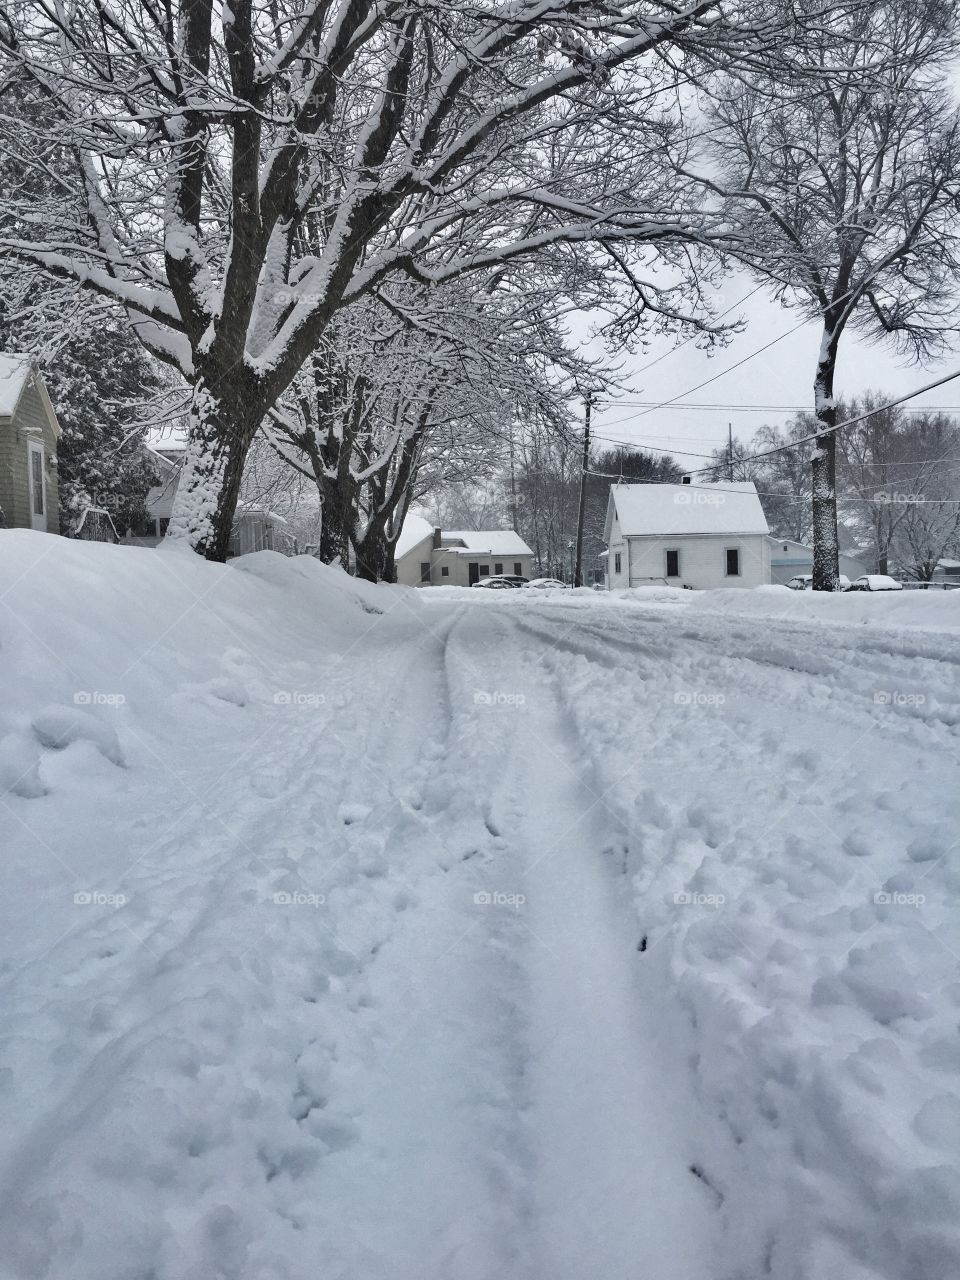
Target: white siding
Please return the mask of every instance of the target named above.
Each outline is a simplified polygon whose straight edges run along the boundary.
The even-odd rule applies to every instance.
[[[629,583],[626,578],[627,566],[627,551],[623,553],[622,573],[619,578],[611,571],[611,586],[669,585],[697,589],[710,589],[720,587],[750,588],[770,582],[770,559],[769,546],[765,535],[710,534],[706,535],[673,535],[666,537],[634,537],[627,539],[629,559]],[[740,553],[740,576],[727,576],[726,571],[726,552],[728,548],[737,548]],[[670,548],[679,551],[679,577],[667,579],[667,553]],[[619,534],[615,521],[611,534],[611,560],[615,552],[614,540]]]
[[[402,585],[413,586],[427,585],[421,582],[421,563],[430,562],[433,554],[432,543],[433,537],[432,533],[421,541],[396,560],[396,568],[397,582]]]

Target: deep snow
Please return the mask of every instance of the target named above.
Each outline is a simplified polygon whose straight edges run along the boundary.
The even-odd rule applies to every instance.
[[[955,594],[830,598],[785,592],[494,593],[366,587],[314,562],[262,553],[219,568],[181,551],[114,548],[10,531],[0,534],[0,1001],[0,1274],[49,1280],[303,1280],[594,1280],[942,1280],[960,1274],[960,1097],[957,744],[960,601]]]

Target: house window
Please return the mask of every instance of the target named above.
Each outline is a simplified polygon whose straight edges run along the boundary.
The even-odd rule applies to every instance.
[[[449,577],[449,567],[444,565],[445,566],[441,566],[441,577]]]
[[[165,536],[169,527],[170,519],[161,517],[158,521],[158,531],[161,538]]]
[[[619,575],[621,572],[621,553],[617,552],[614,556],[614,569],[615,573]]]
[[[481,577],[489,576],[490,573],[489,564],[479,564],[479,573]]]
[[[516,576],[522,576],[522,566],[521,562],[514,562],[513,571]]]
[[[740,553],[739,548],[725,548],[726,576],[740,576]]]
[[[679,549],[668,549],[666,552],[666,577],[680,577],[679,560]]]
[[[421,583],[430,583],[431,579],[431,566],[430,562],[421,562],[420,567],[420,579]]]
[[[503,564],[495,562],[494,567],[494,573],[497,575],[502,575],[503,571]]]
[[[38,448],[30,450],[32,471],[33,511],[35,515],[44,515],[43,452]]]

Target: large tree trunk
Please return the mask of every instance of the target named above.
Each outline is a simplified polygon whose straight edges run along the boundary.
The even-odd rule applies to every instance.
[[[319,558],[326,564],[341,564],[346,569],[346,562],[344,558],[345,537],[339,512],[334,502],[321,495],[321,527],[319,549]]]
[[[356,576],[370,582],[395,581],[395,544],[389,542],[382,526],[374,525],[368,529],[362,541],[355,545],[356,563]]]
[[[832,428],[836,425],[837,413],[834,397],[834,377],[839,331],[825,326],[815,380],[815,408],[818,430],[812,462],[813,582],[813,591],[836,591],[839,572],[839,559],[836,491],[836,433]]]
[[[354,507],[350,494],[344,492],[340,481],[321,472],[319,486],[322,508],[320,557],[326,564],[338,564],[346,571],[349,567],[350,530],[355,519]]]
[[[251,399],[231,392],[229,396],[214,392],[210,382],[201,375],[194,386],[186,454],[178,485],[167,536],[174,540],[181,540],[208,560],[222,562],[226,560],[247,454],[262,416]]]

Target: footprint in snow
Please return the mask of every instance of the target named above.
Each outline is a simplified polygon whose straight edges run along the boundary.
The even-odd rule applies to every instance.
[[[90,741],[106,759],[119,767],[125,767],[125,762],[116,731],[112,726],[92,714],[77,707],[52,706],[35,715],[31,725],[34,735],[41,746],[49,750],[61,750],[77,742]]]

